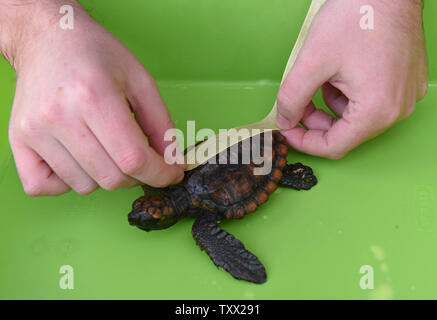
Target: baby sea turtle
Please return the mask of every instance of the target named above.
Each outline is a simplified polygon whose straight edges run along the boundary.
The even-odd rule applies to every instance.
[[[275,191],[278,185],[289,187],[299,190],[303,189],[308,190],[318,182],[313,174],[312,169],[299,163],[293,164],[287,164],[286,158],[288,151],[288,146],[284,137],[277,130],[269,134],[261,134],[258,138],[260,148],[266,162],[270,161],[271,170],[268,174],[256,175],[253,170],[261,166],[251,155],[249,164],[242,164],[242,153],[248,148],[253,150],[255,143],[244,144],[240,142],[237,148],[230,148],[213,158],[215,163],[208,162],[188,172],[181,183],[164,188],[159,189],[143,186],[145,194],[133,203],[132,210],[128,217],[129,223],[147,231],[168,228],[181,219],[187,217],[192,217],[196,218],[192,228],[192,234],[196,242],[209,256],[217,267],[222,267],[237,279],[245,280],[256,283],[264,283],[266,279],[266,272],[264,267],[255,255],[245,249],[244,245],[232,235],[221,229],[218,223],[224,219],[241,219],[247,214],[254,212],[259,206],[268,200],[269,195]],[[238,152],[238,164],[221,164],[220,157],[228,160]],[[270,156],[266,156],[266,146],[269,146]]]

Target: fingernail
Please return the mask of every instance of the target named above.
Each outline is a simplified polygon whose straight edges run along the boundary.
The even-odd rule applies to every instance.
[[[182,174],[176,179],[174,184],[178,184],[179,183],[183,180],[184,176],[184,171],[182,171]]]
[[[287,130],[292,128],[292,126],[291,122],[287,119],[280,113],[278,111],[276,119],[277,124],[280,129]]]

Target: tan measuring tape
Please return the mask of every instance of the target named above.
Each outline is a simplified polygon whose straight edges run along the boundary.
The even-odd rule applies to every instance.
[[[188,165],[186,171],[191,170],[204,163],[221,152],[235,144],[245,139],[258,134],[264,131],[270,131],[279,129],[276,124],[277,104],[275,100],[274,105],[268,116],[259,122],[246,125],[235,128],[237,131],[247,129],[248,134],[243,137],[238,137],[235,139],[231,139],[231,143],[229,143],[229,132],[222,132],[195,146],[190,146],[187,150],[185,157],[185,163]],[[294,46],[284,71],[281,83],[284,81],[295,62],[298,55],[304,43],[313,20],[323,5],[328,0],[312,0],[311,4]],[[204,152],[197,152],[200,151],[208,151],[205,156]]]

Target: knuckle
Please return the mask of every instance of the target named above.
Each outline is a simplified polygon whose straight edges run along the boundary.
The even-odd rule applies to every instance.
[[[403,113],[401,118],[404,119],[408,118],[413,113],[415,109],[416,103],[414,102],[412,103],[405,109],[404,113]]]
[[[145,85],[149,87],[157,88],[157,83],[155,79],[146,71],[147,72],[143,72],[143,80]]]
[[[103,83],[105,78],[100,75],[99,71],[94,68],[96,67],[89,67],[86,71],[82,71],[72,79],[70,84],[68,87],[69,93],[77,103],[82,104],[96,104],[98,101],[98,93],[97,86]]]
[[[104,176],[99,179],[98,180],[98,184],[104,189],[110,191],[115,190],[119,188],[124,185],[125,181],[126,180],[122,174],[121,174],[117,176],[115,175],[108,175]]]
[[[31,136],[35,134],[39,129],[39,125],[38,125],[36,120],[29,117],[24,117],[18,121],[17,127],[19,131],[23,134],[27,136]],[[11,125],[10,132],[11,135],[13,130],[12,126]]]
[[[417,101],[422,100],[426,95],[428,91],[428,83],[429,82],[425,81],[420,85],[420,89]]]
[[[334,160],[338,160],[342,158],[346,155],[347,151],[348,150],[340,149],[338,146],[334,147],[329,147],[328,145],[328,149],[326,151],[324,156],[329,159]]]
[[[78,80],[74,87],[76,99],[81,103],[91,104],[95,104],[98,102],[98,98],[97,93],[95,89],[95,85],[92,80],[90,81],[89,79],[85,78],[86,79],[82,79]]]
[[[315,70],[319,67],[320,63],[320,60],[318,55],[316,59],[314,55],[315,54],[309,54],[309,50],[307,50],[300,53],[295,63],[299,65],[301,70]]]
[[[23,188],[25,193],[29,196],[35,197],[44,195],[44,188],[42,184],[37,182],[30,182],[24,183],[23,181]]]
[[[336,160],[340,159],[345,156],[348,150],[345,149],[345,148],[335,144],[332,139],[330,139],[329,135],[325,135],[324,137],[325,139],[324,152],[322,152],[321,156],[332,160]]]
[[[142,65],[143,64],[139,64],[139,68],[137,64],[135,68],[133,71],[134,76],[130,77],[131,81],[134,81],[136,86],[138,86],[138,84],[141,84],[141,87],[151,88],[152,87],[156,87],[157,89],[157,83],[155,79],[153,77]]]
[[[169,115],[168,116],[163,123],[162,127],[165,128],[166,128],[166,132],[170,129],[174,129],[175,127],[175,126],[172,120]],[[164,139],[164,136],[163,137]]]
[[[43,121],[51,125],[57,124],[58,123],[62,121],[63,115],[63,111],[61,106],[60,103],[56,102],[49,102],[44,105],[40,110]]]
[[[409,108],[409,110],[408,108],[402,117],[403,121],[404,120],[411,116],[412,112],[413,113],[415,108]]]
[[[381,119],[380,123],[381,123],[383,127],[386,127],[391,125],[396,122],[399,118],[400,112],[396,112],[392,110],[388,110],[385,112],[381,112],[379,116],[380,120]]]
[[[131,176],[136,174],[140,172],[145,166],[146,157],[144,153],[144,152],[137,150],[133,150],[129,152],[128,152],[122,157],[120,159],[119,163],[119,167],[123,173],[128,175]]]
[[[384,128],[393,124],[399,119],[401,107],[399,106],[402,104],[394,102],[389,99],[382,99],[377,102],[370,103],[367,116],[375,122],[376,127],[380,128]]]
[[[277,96],[277,100],[278,108],[283,110],[288,111],[290,110],[293,104],[293,100],[290,94],[290,92],[296,92],[290,87],[293,85],[289,84],[284,85],[279,91]]]

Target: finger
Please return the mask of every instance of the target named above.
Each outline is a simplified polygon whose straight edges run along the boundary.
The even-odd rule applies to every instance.
[[[327,63],[326,58],[322,56],[312,56],[308,57],[309,54],[303,48],[293,67],[281,86],[277,98],[277,104],[278,110],[277,123],[280,128],[284,129],[288,129],[296,126],[303,116],[306,107],[310,102],[319,88],[335,74],[335,69],[332,64]]]
[[[330,115],[321,109],[317,109],[312,101],[306,108],[301,122],[306,128],[316,130],[329,130],[332,126],[335,119]]]
[[[143,68],[143,72],[139,72],[136,79],[130,83],[129,93],[129,101],[135,114],[136,119],[145,134],[149,140],[150,146],[156,150],[163,157],[165,149],[172,141],[165,141],[164,138],[165,132],[169,129],[174,128],[174,125],[170,117],[170,115],[161,97],[156,83],[152,77]]]
[[[322,87],[322,94],[325,102],[331,111],[332,110],[337,117],[341,117],[349,101],[346,96],[344,96],[342,92],[335,87],[329,83],[325,83]]]
[[[428,91],[429,75],[429,60],[428,53],[426,47],[426,42],[422,41],[423,45],[423,49],[418,52],[423,52],[424,54],[423,58],[421,60],[418,65],[417,70],[417,87],[416,102],[417,102],[423,99],[426,95]]]
[[[351,110],[350,103],[344,114],[348,116],[347,118],[343,117],[336,121],[334,121],[329,129],[325,130],[314,129],[306,130],[304,128],[298,127],[282,132],[287,139],[288,143],[296,150],[314,155],[335,159],[343,157],[348,151],[381,132],[383,127],[376,125],[375,115],[371,117],[362,115],[361,110],[352,112],[352,111],[347,112],[349,107]]]
[[[25,193],[31,196],[58,195],[68,192],[71,188],[63,182],[52,170],[47,164],[36,152],[26,145],[20,142],[11,140],[11,147],[18,173],[24,189]]]
[[[114,190],[121,187],[130,187],[142,184],[139,181],[123,174],[101,145],[93,134],[85,124],[80,121],[65,123],[62,130],[55,130],[54,134],[58,139],[70,153],[84,171],[97,183],[103,188],[107,190]]]
[[[103,98],[98,107],[91,108],[91,111],[87,115],[86,123],[103,147],[123,173],[151,186],[156,187],[160,187],[179,182],[183,177],[183,169],[177,166],[167,164],[162,157],[151,147],[150,147],[144,134],[131,114],[129,107],[124,99],[124,95],[109,95]]]
[[[59,141],[49,136],[42,136],[36,137],[30,141],[30,146],[45,160],[48,165],[57,175],[61,179],[76,192],[82,195],[88,194],[95,190],[98,187],[94,180],[86,173],[72,156]]]

